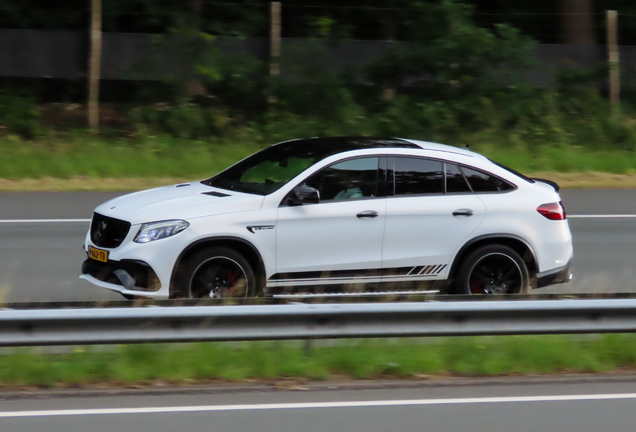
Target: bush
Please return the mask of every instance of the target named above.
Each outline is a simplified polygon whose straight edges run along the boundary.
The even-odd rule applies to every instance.
[[[30,95],[26,93],[0,90],[0,126],[6,128],[7,132],[18,134],[25,138],[33,138],[39,135],[43,132],[43,127],[40,121],[40,117],[34,106],[34,98]]]
[[[440,3],[415,2],[412,7],[420,11],[412,14],[402,25],[408,41],[368,67],[365,72],[367,78],[380,89],[389,88],[406,90],[405,84],[409,84],[409,93],[414,89],[421,95],[432,100],[469,100],[488,95],[517,83],[518,78],[510,75],[509,71],[528,65],[534,41],[510,26],[501,24],[491,29],[480,27],[474,23],[472,7],[454,0],[445,0]]]
[[[282,77],[271,80],[266,62],[222,54],[211,35],[186,29],[157,39],[157,54],[175,53],[183,66],[177,73],[167,65],[157,65],[150,70],[173,70],[174,74],[164,77],[165,91],[156,104],[134,109],[131,116],[141,132],[166,133],[180,138],[197,139],[238,135],[256,137],[259,143],[269,143],[297,137],[335,135],[354,135],[405,136],[433,141],[454,143],[487,142],[504,149],[534,150],[546,146],[581,145],[592,150],[611,148],[633,151],[636,134],[628,116],[613,117],[608,103],[593,90],[605,69],[589,70],[566,68],[557,77],[555,89],[535,89],[510,72],[529,65],[533,41],[510,26],[479,27],[474,22],[472,7],[455,0],[444,0],[440,2],[414,1],[399,19],[401,25],[393,30],[400,43],[382,58],[367,66],[336,72],[325,67],[329,44],[339,43],[331,38],[338,24],[329,17],[316,17],[313,28],[316,39],[306,40],[295,49],[288,46],[282,58]],[[186,90],[194,81],[203,92],[196,96],[188,96]],[[382,99],[379,95],[386,89],[394,89],[396,96]]]

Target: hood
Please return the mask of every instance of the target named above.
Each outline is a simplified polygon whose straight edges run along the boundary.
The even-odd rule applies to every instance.
[[[180,219],[187,220],[200,217],[229,213],[256,210],[260,209],[264,198],[263,196],[224,190],[204,185],[198,182],[192,182],[146,190],[125,195],[113,199],[102,204],[95,209],[96,212],[106,216],[128,221],[133,224],[172,219]]]

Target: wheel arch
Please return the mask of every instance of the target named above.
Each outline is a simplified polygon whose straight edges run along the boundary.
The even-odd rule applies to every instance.
[[[183,267],[183,263],[190,257],[203,249],[211,247],[226,247],[234,250],[242,255],[250,264],[255,274],[257,283],[256,288],[258,294],[261,288],[264,287],[266,275],[264,262],[260,253],[256,247],[250,242],[239,237],[224,236],[218,237],[209,237],[197,240],[186,247],[179,255],[173,268],[170,283],[170,298],[177,298],[183,294],[179,291],[178,283]]]
[[[449,274],[449,279],[453,279],[456,277],[462,262],[471,252],[483,246],[494,244],[500,244],[510,247],[520,255],[524,261],[528,270],[531,286],[534,287],[536,283],[536,276],[538,268],[538,264],[536,254],[532,247],[526,240],[519,236],[512,234],[497,233],[478,236],[468,241],[459,251],[454,258]]]

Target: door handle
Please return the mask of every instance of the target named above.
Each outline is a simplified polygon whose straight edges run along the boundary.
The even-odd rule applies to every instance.
[[[472,209],[460,209],[456,210],[452,213],[454,217],[465,216],[472,216],[474,213]]]
[[[363,211],[357,214],[357,217],[361,219],[366,218],[374,218],[378,216],[379,215],[377,211],[369,210],[365,211]]]

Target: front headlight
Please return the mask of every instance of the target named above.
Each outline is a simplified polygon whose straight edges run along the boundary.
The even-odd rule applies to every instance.
[[[166,220],[168,221],[163,221],[147,223],[142,224],[140,229],[133,242],[141,243],[145,243],[169,237],[179,233],[186,229],[189,225],[189,223],[183,220]]]

